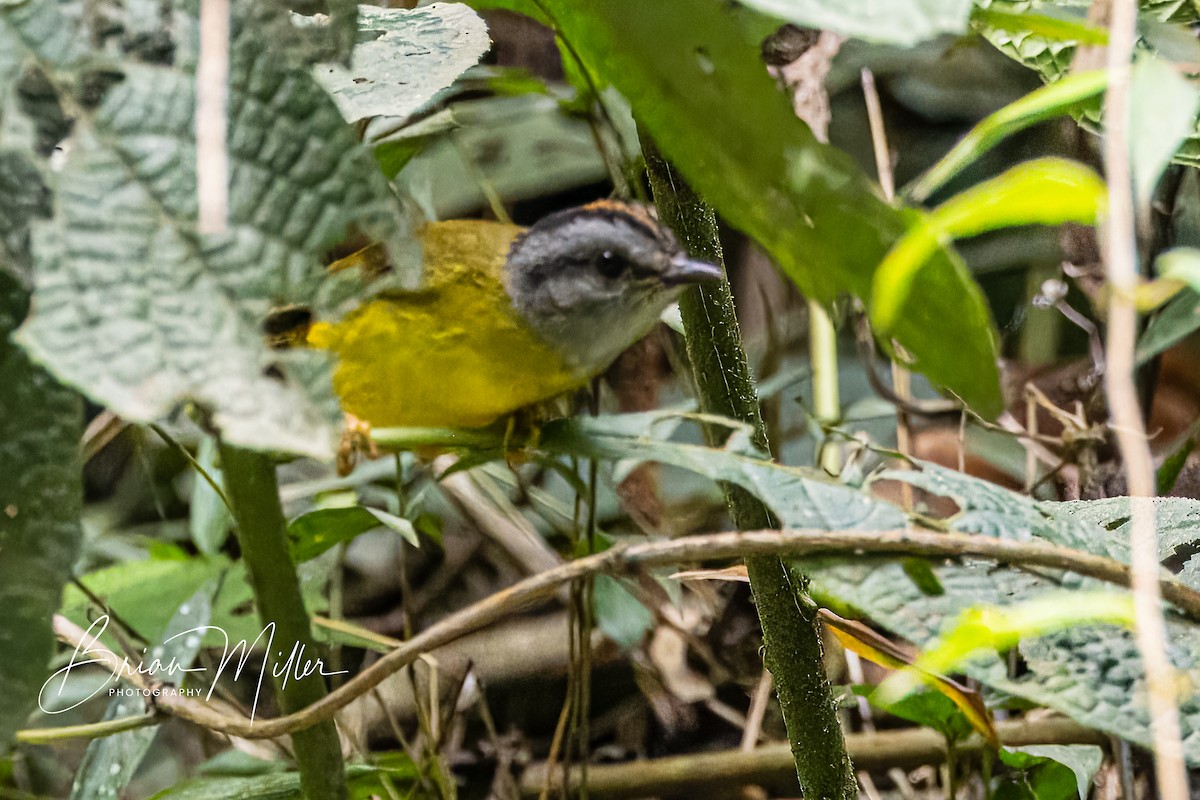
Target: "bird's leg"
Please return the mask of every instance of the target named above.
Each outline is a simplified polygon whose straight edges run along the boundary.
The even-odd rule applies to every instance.
[[[347,412],[344,416],[344,424],[336,456],[337,470],[338,476],[346,476],[353,470],[359,459],[360,455],[365,454],[368,459],[374,459],[379,457],[380,453],[371,435],[371,424]]]

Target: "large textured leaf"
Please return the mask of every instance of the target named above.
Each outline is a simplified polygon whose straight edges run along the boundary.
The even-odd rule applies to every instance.
[[[614,0],[585,9],[564,0],[545,0],[561,31],[592,69],[620,90],[663,151],[716,210],[763,245],[803,292],[824,302],[847,292],[867,299],[875,266],[912,221],[883,201],[875,187],[844,153],[818,143],[764,70],[756,47],[744,38],[737,23],[720,0]],[[1001,410],[991,319],[980,290],[942,254],[923,272],[916,290],[925,301],[900,320],[892,334],[915,359],[913,368],[955,392],[984,415]]]
[[[0,272],[0,394],[0,609],[0,742],[3,750],[33,707],[41,685],[46,678],[54,642],[49,623],[79,550],[81,535],[79,521],[82,503],[82,482],[77,450],[82,430],[82,407],[77,395],[59,385],[50,375],[30,362],[22,350],[9,342],[9,335],[24,313],[26,296],[10,277]]]
[[[55,182],[54,219],[34,231],[35,277],[34,312],[18,336],[27,349],[61,378],[128,420],[153,421],[187,400],[199,404],[230,443],[321,456],[328,455],[332,438],[325,419],[264,346],[260,326],[270,307],[313,299],[321,279],[320,254],[354,222],[386,241],[397,242],[397,220],[390,192],[368,151],[360,147],[331,100],[303,69],[289,67],[263,47],[256,30],[268,7],[241,2],[232,45],[229,145],[231,164],[229,229],[225,234],[201,237],[196,231],[194,108],[194,18],[177,14],[182,39],[174,66],[128,64],[122,82],[108,91],[95,113],[79,120],[72,148]]]
[[[923,592],[906,574],[902,563],[876,558],[806,558],[800,566],[812,578],[811,590],[822,601],[863,615],[924,647],[935,641],[948,624],[969,608],[986,605],[1005,606],[1064,591],[1110,589],[1099,582],[1069,573],[1019,569],[971,560],[932,562],[931,566],[944,591],[935,595]],[[1143,671],[1132,634],[1122,627],[1085,624],[1066,631],[1023,641],[1019,648],[1027,668],[1014,678],[999,655],[974,661],[965,671],[988,686],[1056,709],[1086,724],[1146,746],[1150,740]],[[1127,561],[1127,500],[1068,503],[1039,503],[980,480],[931,465],[922,465],[922,470],[887,473],[885,477],[909,482],[925,490],[954,499],[962,512],[948,521],[950,529],[1023,540],[1033,537]],[[1166,499],[1155,502],[1161,529],[1163,558],[1200,537],[1200,511],[1194,501]],[[1194,685],[1200,676],[1200,627],[1172,614],[1168,619],[1171,661]],[[1200,697],[1193,693],[1182,700],[1186,755],[1191,762],[1200,764]],[[1179,578],[1195,584],[1200,581],[1185,571]]]
[[[460,75],[487,53],[490,43],[484,21],[464,4],[441,3],[417,9],[386,9],[368,5],[360,6],[358,20],[359,38],[349,68],[336,64],[324,64],[314,67],[313,74],[332,96],[347,120],[354,121],[373,116],[407,117],[425,108]]]
[[[740,0],[743,4],[791,23],[820,30],[832,30],[845,36],[900,46],[910,46],[944,33],[962,33],[966,28],[973,4],[972,0],[894,0],[885,4],[872,0]]]
[[[655,438],[679,422],[678,417],[659,412],[611,417],[582,417],[550,423],[542,432],[540,446],[554,452],[615,460],[651,461],[683,468],[717,481],[724,481],[741,486],[763,500],[786,526],[825,530],[887,530],[904,527],[904,515],[895,507],[874,500],[863,493],[821,477],[814,471],[782,466],[764,459],[750,447],[746,438],[735,435],[730,446],[718,449]]]
[[[92,741],[87,747],[71,792],[71,800],[107,800],[118,796],[136,772],[158,731],[158,727],[145,727]],[[208,625],[216,583],[208,583],[177,609],[161,639],[148,654],[166,664],[173,661],[183,668],[190,668],[200,649],[201,637],[186,632]],[[146,711],[146,701],[142,696],[122,694],[109,702],[104,715],[105,720],[135,716]]]

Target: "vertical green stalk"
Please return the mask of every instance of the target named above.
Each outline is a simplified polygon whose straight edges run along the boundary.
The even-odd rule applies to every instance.
[[[857,786],[822,661],[822,650],[815,610],[797,599],[798,588],[781,558],[759,556],[745,559],[763,633],[765,666],[772,672],[804,797],[816,800],[857,800]],[[724,279],[718,285],[696,287],[687,291],[680,302],[688,352],[695,376],[702,411],[722,415],[753,425],[756,445],[770,450],[742,341],[729,285]],[[659,155],[645,135],[641,138],[651,187],[661,220],[674,231],[693,256],[724,265],[714,213]],[[724,491],[731,518],[738,529],[749,530],[778,527],[775,518],[762,502],[738,486],[724,485]]]
[[[316,674],[299,680],[287,662],[294,646],[303,645],[303,655],[297,659],[301,668],[306,660],[317,658],[319,648],[311,636],[310,619],[302,601],[298,577],[290,554],[274,465],[270,455],[221,444],[221,459],[243,558],[247,566],[262,625],[276,626],[266,666],[275,677],[275,688],[283,711],[290,715],[326,696],[325,680]],[[347,793],[339,738],[333,721],[326,721],[292,734],[293,749],[299,768],[304,796],[309,800],[345,800]]]
[[[809,345],[813,392],[813,412],[817,421],[824,426],[836,424],[840,417],[840,408],[837,336],[836,328],[829,313],[823,305],[811,299],[808,303],[809,321]],[[820,443],[817,464],[829,474],[838,475],[841,470],[840,451],[824,436]]]

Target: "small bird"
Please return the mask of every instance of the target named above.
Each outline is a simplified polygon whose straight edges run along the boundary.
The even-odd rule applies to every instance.
[[[339,321],[314,323],[308,330],[307,343],[337,357],[333,382],[344,411],[372,427],[480,427],[578,388],[606,369],[625,348],[644,335],[687,285],[721,278],[720,267],[690,257],[673,235],[642,206],[613,201],[601,201],[549,215],[527,229],[508,224],[474,220],[429,223],[420,231],[425,275],[423,288],[411,291],[391,291],[372,297]]]

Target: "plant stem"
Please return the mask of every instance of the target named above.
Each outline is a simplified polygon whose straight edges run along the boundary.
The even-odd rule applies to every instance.
[[[1108,212],[1103,227],[1102,247],[1106,264],[1109,294],[1104,379],[1113,430],[1125,468],[1131,502],[1130,553],[1135,619],[1135,640],[1143,665],[1155,758],[1155,779],[1161,800],[1183,800],[1191,795],[1183,749],[1176,672],[1168,657],[1168,637],[1158,580],[1160,572],[1155,511],[1150,499],[1156,492],[1154,465],[1135,383],[1137,316],[1133,295],[1138,283],[1137,250],[1132,192],[1131,149],[1131,64],[1137,40],[1137,5],[1135,0],[1112,0],[1110,11],[1107,69],[1109,86],[1104,108],[1104,161],[1108,187]]]
[[[276,682],[277,697],[285,713],[295,713],[326,696],[324,679],[317,673],[299,680],[296,673],[308,658],[315,659],[318,647],[311,635],[310,620],[302,599],[298,578],[289,550],[274,463],[269,455],[221,444],[220,452],[243,558],[247,566],[262,624],[275,627],[268,654],[268,666]],[[309,800],[345,800],[347,792],[339,737],[333,720],[326,720],[291,735],[305,798]],[[293,647],[310,655],[300,655],[295,666],[287,662]]]
[[[803,795],[824,800],[857,800],[857,787],[822,660],[822,649],[815,608],[801,601],[804,585],[797,586],[781,558],[770,556],[746,557],[746,565],[763,632],[765,667],[773,674]],[[691,288],[680,300],[688,354],[693,368],[701,410],[752,424],[755,443],[765,451],[770,449],[740,333],[729,283],[724,279],[717,285]],[[651,187],[661,220],[674,230],[691,255],[724,266],[714,213],[658,153],[646,136],[641,137]],[[775,519],[764,503],[742,488],[730,485],[722,486],[734,525],[741,530],[778,527]]]
[[[836,327],[826,307],[817,301],[809,300],[808,304],[809,320],[809,351],[812,368],[813,408],[814,417],[823,429],[836,424],[840,417],[839,375]],[[831,475],[839,475],[841,470],[841,455],[837,446],[828,435],[822,433],[816,459],[818,466]]]

